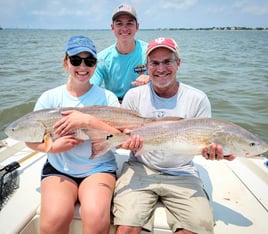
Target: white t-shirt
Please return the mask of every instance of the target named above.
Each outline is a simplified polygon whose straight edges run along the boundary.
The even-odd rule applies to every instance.
[[[140,86],[132,89],[127,92],[122,103],[122,107],[136,111],[144,117],[156,117],[160,118],[164,117],[173,116],[184,118],[205,117],[211,117],[211,106],[207,95],[202,91],[185,84],[180,83],[178,91],[173,97],[167,98],[159,97],[154,91],[150,82],[146,85]],[[175,175],[193,175],[198,176],[198,172],[192,161],[193,157],[181,155],[173,155],[168,152],[156,151],[152,151],[139,156],[134,156],[133,151],[130,155],[130,160],[133,160],[142,162],[149,167],[164,173]]]

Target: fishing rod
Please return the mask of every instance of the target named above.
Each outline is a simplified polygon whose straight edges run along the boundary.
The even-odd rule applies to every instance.
[[[36,155],[39,152],[35,151],[29,154],[21,159],[17,161],[12,162],[0,169],[0,211],[7,200],[10,196],[19,186],[19,179],[18,181],[19,176],[18,172],[16,169],[20,167],[22,163]]]

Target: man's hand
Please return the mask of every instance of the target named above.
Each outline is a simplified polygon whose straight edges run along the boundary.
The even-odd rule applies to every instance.
[[[202,152],[203,157],[209,160],[220,160],[224,159],[230,161],[234,160],[237,157],[233,154],[229,155],[223,155],[223,150],[221,145],[219,144],[214,144],[214,143],[210,145],[210,146],[203,149]]]
[[[123,143],[122,143],[120,147],[124,149],[130,150],[133,151],[137,151],[141,149],[143,145],[143,142],[139,135],[134,135],[132,136],[127,140]]]
[[[132,136],[119,146],[121,147],[121,148],[133,151],[137,151],[141,149],[143,146],[143,142],[140,136],[138,135],[134,135]],[[124,129],[124,133],[127,134],[131,133],[130,132],[130,130],[128,129]]]

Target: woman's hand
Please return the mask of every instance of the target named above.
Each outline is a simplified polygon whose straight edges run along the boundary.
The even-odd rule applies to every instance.
[[[88,128],[89,122],[90,122],[90,118],[91,116],[87,114],[74,110],[68,110],[70,111],[65,111],[61,113],[63,116],[60,120],[55,123],[54,126],[53,125],[55,135],[59,136],[63,136],[77,129],[82,128]]]
[[[58,138],[54,141],[50,150],[49,149],[49,153],[57,153],[64,152],[70,150],[80,144],[84,142],[84,140],[76,139],[74,135],[72,134],[64,136]]]
[[[70,111],[66,111],[62,112],[63,117],[58,121],[54,124],[53,129],[54,127],[54,133],[58,136],[63,136],[67,134],[72,132],[77,129],[92,129],[90,128],[98,129],[110,132],[120,132],[119,130],[111,126],[99,119],[91,115],[74,110],[68,110]]]
[[[51,138],[41,143],[28,142],[24,143],[30,148],[36,151],[42,152],[57,153],[63,152],[67,151],[80,144],[84,142],[83,140],[76,139],[74,135],[72,134],[68,134],[70,135],[63,136],[58,138],[53,141]]]

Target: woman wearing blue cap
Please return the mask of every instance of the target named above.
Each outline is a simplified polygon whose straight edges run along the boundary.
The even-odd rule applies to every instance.
[[[52,146],[47,154],[47,160],[42,170],[41,183],[41,202],[40,225],[40,233],[68,233],[70,224],[73,218],[75,210],[75,202],[80,201],[80,214],[83,225],[83,233],[90,233],[99,234],[109,233],[110,223],[110,206],[115,183],[115,173],[117,168],[114,155],[111,151],[95,159],[89,159],[91,152],[91,144],[89,140],[84,141],[77,139],[72,135],[64,135],[77,128],[85,128],[94,127],[116,132],[118,131],[101,121],[89,115],[74,111],[64,112],[64,116],[59,122],[55,124],[55,133],[61,136],[53,142]],[[117,97],[111,92],[95,85],[91,85],[89,81],[95,70],[97,62],[97,54],[95,46],[90,38],[83,36],[73,36],[68,41],[66,47],[64,61],[64,67],[69,73],[67,84],[48,90],[41,95],[36,104],[34,110],[59,107],[78,107],[94,105],[113,106],[120,106]],[[45,143],[25,143],[32,149],[45,152]]]

